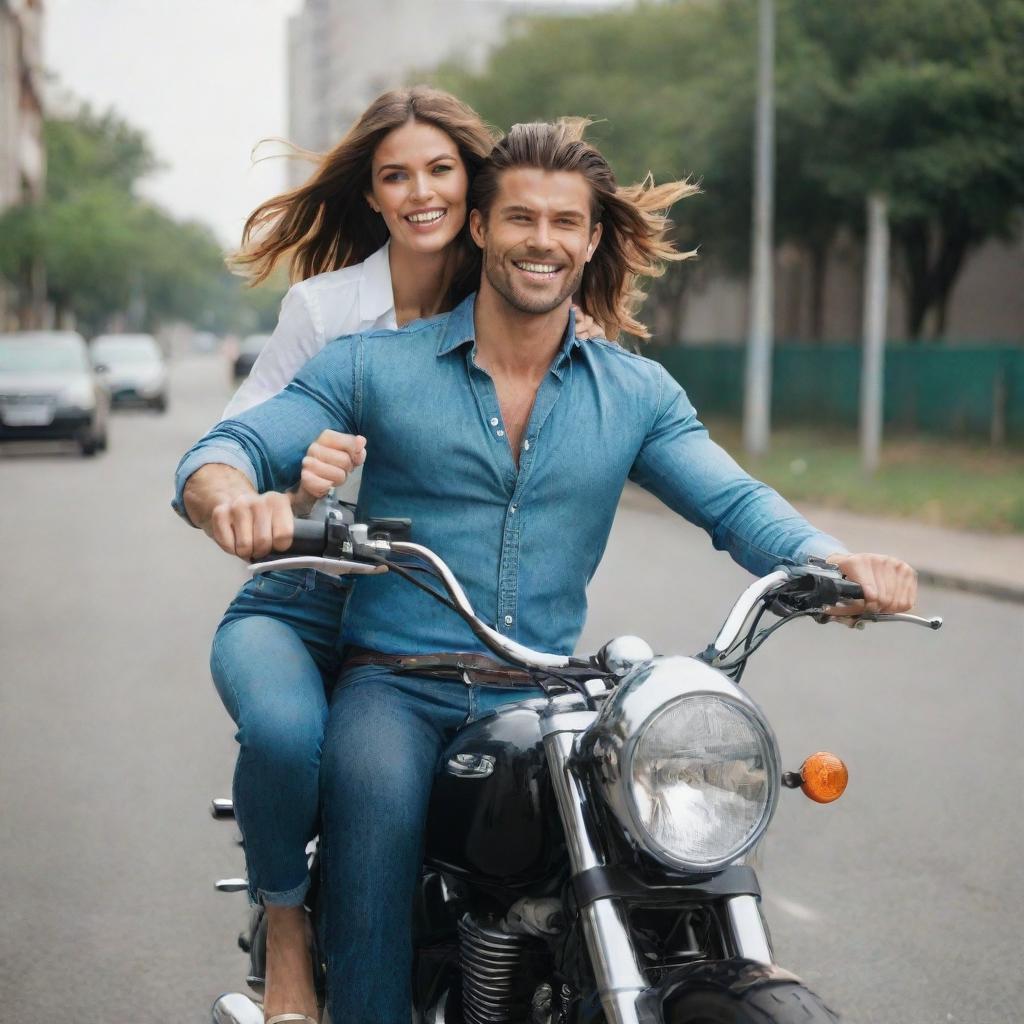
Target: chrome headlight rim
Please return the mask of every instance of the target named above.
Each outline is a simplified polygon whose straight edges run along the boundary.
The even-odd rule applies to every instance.
[[[718,688],[690,690],[676,695],[651,710],[642,723],[628,738],[623,747],[621,785],[629,821],[623,823],[629,834],[645,852],[659,862],[689,874],[709,874],[720,870],[738,860],[754,846],[763,835],[774,815],[780,797],[782,769],[778,743],[773,731],[758,707],[738,687],[733,694]],[[632,780],[633,763],[637,748],[655,719],[684,702],[697,699],[711,699],[726,702],[740,712],[762,741],[767,755],[766,763],[768,795],[756,825],[741,844],[715,860],[697,861],[681,857],[655,838],[644,823],[637,801]]]

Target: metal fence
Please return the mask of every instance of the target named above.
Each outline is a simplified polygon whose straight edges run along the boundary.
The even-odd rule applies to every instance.
[[[1024,349],[1000,347],[932,348],[892,345],[886,350],[884,409],[885,426],[901,433],[918,433],[959,438],[987,439],[995,443],[1024,443]],[[781,343],[774,350],[772,398],[773,421],[780,424],[856,428],[859,408],[860,348],[855,346],[814,346]],[[742,416],[744,348],[716,345],[652,347],[645,352],[662,363],[684,388],[701,415]]]

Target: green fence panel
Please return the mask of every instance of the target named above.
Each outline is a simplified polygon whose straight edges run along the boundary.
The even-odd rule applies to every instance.
[[[1024,442],[1024,350],[1001,347],[927,348],[893,344],[885,352],[884,416],[887,429],[946,437],[987,439],[995,433],[1012,442]],[[784,344],[774,347],[772,408],[774,421],[781,424],[809,424],[856,429],[859,414],[860,348],[856,346]],[[743,403],[744,349],[733,345],[657,347],[649,350],[684,387],[701,415],[740,417]]]

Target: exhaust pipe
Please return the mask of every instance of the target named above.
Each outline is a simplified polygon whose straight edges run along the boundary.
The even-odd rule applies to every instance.
[[[264,1015],[261,1007],[244,994],[234,992],[221,995],[214,1003],[212,1007],[212,1024],[264,1024]]]

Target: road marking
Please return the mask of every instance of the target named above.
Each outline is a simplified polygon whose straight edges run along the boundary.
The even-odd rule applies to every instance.
[[[796,901],[774,894],[765,894],[765,899],[773,904],[783,912],[798,920],[806,922],[813,922],[819,920],[821,915],[810,908]]]

